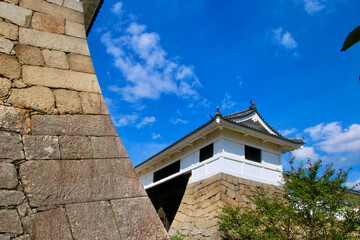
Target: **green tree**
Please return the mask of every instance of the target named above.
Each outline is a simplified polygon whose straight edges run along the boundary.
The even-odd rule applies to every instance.
[[[252,202],[256,205],[256,209],[249,210],[235,209],[229,206],[222,209],[222,214],[218,216],[220,223],[219,229],[225,239],[305,239],[352,239],[357,234],[359,234],[360,218],[359,203],[357,197],[352,192],[356,186],[349,189],[344,185],[348,178],[348,174],[350,169],[346,171],[341,170],[337,171],[333,169],[333,165],[326,166],[324,171],[321,175],[322,160],[312,163],[309,159],[306,165],[302,164],[298,167],[294,167],[294,158],[289,159],[291,170],[283,172],[283,180],[282,187],[270,194],[264,191],[260,192],[251,198]]]
[[[356,43],[360,41],[360,26],[358,26],[348,35],[343,44],[341,51],[345,51],[346,50],[352,46]]]

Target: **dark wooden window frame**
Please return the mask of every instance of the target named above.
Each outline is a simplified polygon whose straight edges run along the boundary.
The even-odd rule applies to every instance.
[[[261,156],[262,152],[261,149],[253,147],[246,145],[245,146],[245,158],[246,160],[250,160],[256,162],[261,163]]]
[[[199,162],[205,161],[206,160],[212,157],[213,157],[214,153],[214,144],[212,143],[200,149],[199,154]]]
[[[167,177],[176,173],[180,171],[180,160],[179,160],[175,162],[170,164],[167,166],[158,170],[153,173],[153,182],[156,182]]]

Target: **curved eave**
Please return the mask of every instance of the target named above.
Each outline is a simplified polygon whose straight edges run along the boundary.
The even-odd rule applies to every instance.
[[[151,157],[136,166],[135,167],[135,168],[139,168],[143,165],[151,163],[155,161],[159,158],[167,154],[173,149],[183,144],[180,143],[188,139],[188,141],[193,137],[195,137],[195,134],[199,135],[199,132],[216,120],[213,117],[212,119],[199,127],[183,137],[167,147]]]
[[[256,113],[259,117],[268,128],[276,134],[280,136],[282,135],[274,129],[263,117],[257,110],[258,109],[253,109],[250,107],[249,109],[236,113],[224,116],[223,118],[229,120],[231,120],[241,118],[245,118],[250,116],[255,113],[255,115]]]
[[[293,145],[297,148],[305,144],[302,139],[293,139],[284,137],[281,135],[276,135],[269,133],[269,132],[258,129],[240,122],[240,123],[235,122],[227,119],[225,118],[221,118],[226,122],[234,126],[240,126],[246,129],[251,129],[253,134],[252,135],[262,136],[260,137],[263,138],[270,139],[273,141],[271,142],[276,142],[282,145]]]
[[[104,1],[105,0],[82,0],[84,9],[83,15],[84,13],[84,22],[86,33],[86,35],[88,35],[97,16]]]
[[[252,115],[254,113],[256,113],[268,128],[275,133],[278,137],[283,139],[294,143],[303,145],[306,142],[303,142],[303,139],[297,139],[287,138],[283,136],[269,124],[257,110],[258,109],[252,109],[251,107],[246,110],[236,113],[224,116],[223,119],[234,122],[232,119],[243,118],[245,118]],[[262,131],[245,124],[237,123],[248,127],[257,130]]]

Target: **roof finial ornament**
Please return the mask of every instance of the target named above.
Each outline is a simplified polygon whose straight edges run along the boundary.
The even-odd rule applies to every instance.
[[[252,98],[250,102],[251,104],[250,109],[255,110],[256,112],[256,109],[257,111],[256,106]]]
[[[217,110],[215,116],[215,117],[218,116],[222,116],[221,112],[220,114],[219,106],[217,106]]]

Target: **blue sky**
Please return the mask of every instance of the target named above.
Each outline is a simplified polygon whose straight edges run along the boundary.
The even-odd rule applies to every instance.
[[[250,99],[254,100],[259,112],[273,127],[287,137],[304,137],[306,144],[303,149],[292,153],[300,160],[321,158],[325,164],[334,163],[336,168],[353,168],[349,182],[360,182],[360,43],[345,52],[339,52],[348,33],[360,24],[360,0],[297,0],[251,1],[229,0],[225,1],[205,0],[186,1],[182,0],[125,1],[105,1],[88,37],[91,54],[104,97],[120,137],[134,165],[138,164],[209,120],[209,115],[215,114],[217,105],[223,114],[228,114],[248,108]]]

